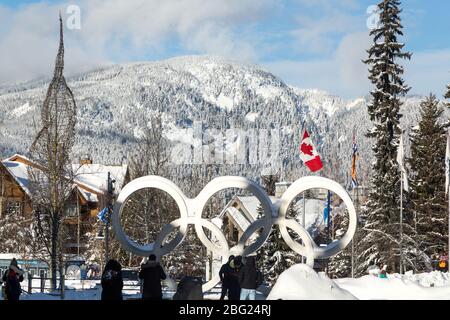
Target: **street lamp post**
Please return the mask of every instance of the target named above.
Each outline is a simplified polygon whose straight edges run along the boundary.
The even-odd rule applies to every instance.
[[[114,185],[113,185],[116,181],[111,179],[111,174],[112,173],[108,172],[107,185],[107,212],[105,228],[105,262],[106,264],[109,259],[109,232],[110,220],[112,209],[111,211],[113,193],[114,191]]]

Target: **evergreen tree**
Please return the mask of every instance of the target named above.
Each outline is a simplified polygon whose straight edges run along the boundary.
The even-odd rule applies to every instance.
[[[298,255],[287,246],[282,237],[278,227],[274,227],[271,232],[269,237],[259,251],[257,261],[258,268],[262,271],[265,281],[273,285],[280,274],[288,268],[293,265],[300,262],[300,256]],[[279,175],[262,175],[261,177],[262,183],[267,195],[271,196],[275,196],[275,185],[279,180]],[[260,203],[257,209],[259,219],[263,219],[264,212]],[[294,216],[294,210],[291,205],[289,215]],[[299,235],[293,234],[294,240]]]
[[[415,232],[415,240],[417,244],[417,271],[431,271],[430,258],[443,252],[447,246],[448,241],[447,234],[448,227],[447,210],[447,203],[445,193],[445,183],[444,158],[446,146],[445,125],[442,120],[443,109],[434,95],[430,95],[421,104],[421,118],[418,127],[414,128],[411,135],[411,157],[409,161],[411,169],[411,192],[413,220],[413,225]]]
[[[276,282],[280,274],[291,266],[301,261],[301,257],[289,248],[282,237],[278,227],[274,227],[269,237],[259,251],[257,261],[258,268],[262,271],[265,281],[272,285]],[[258,210],[259,219],[261,219],[264,213],[261,205],[259,205]],[[298,240],[298,235],[294,234],[290,234],[294,239]]]
[[[331,278],[344,278],[351,277],[351,244],[342,251],[336,255],[331,257],[328,264],[328,273]],[[342,202],[341,205],[332,209],[331,214],[331,239],[337,239],[343,235],[348,228],[349,221],[349,217],[345,206]]]
[[[447,99],[450,99],[450,83],[447,87],[447,91],[444,97]],[[450,108],[450,102],[449,102],[445,105]]]
[[[363,62],[369,66],[369,79],[376,88],[371,92],[372,100],[368,107],[368,112],[374,125],[367,135],[375,141],[372,147],[376,159],[373,165],[373,173],[371,183],[372,187],[366,209],[362,214],[365,224],[364,228],[365,236],[362,237],[359,273],[364,273],[368,266],[375,263],[387,264],[391,270],[399,270],[399,214],[400,176],[396,160],[400,130],[399,124],[401,116],[399,112],[402,104],[400,97],[405,95],[410,89],[401,77],[405,70],[396,60],[411,58],[411,54],[403,51],[404,44],[399,42],[397,38],[403,35],[400,14],[400,0],[384,0],[378,4],[380,19],[379,25],[369,33],[373,38],[373,46],[367,51],[369,58]]]

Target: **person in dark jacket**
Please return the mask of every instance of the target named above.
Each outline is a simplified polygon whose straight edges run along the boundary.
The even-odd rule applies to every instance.
[[[123,283],[123,279],[122,275],[121,266],[119,262],[111,258],[107,263],[102,274],[101,282],[102,288],[101,300],[123,300],[122,293]]]
[[[227,296],[228,295],[230,279],[231,273],[232,271],[230,265],[231,261],[233,261],[235,257],[232,254],[229,258],[227,263],[223,264],[219,272],[219,276],[222,283],[222,288],[220,300],[224,300],[225,296]]]
[[[239,283],[239,273],[240,269],[242,266],[242,257],[238,256],[233,259],[229,264],[230,268],[228,287],[228,296],[229,300],[239,300],[240,298],[240,293],[241,289]]]
[[[161,265],[156,260],[156,256],[153,254],[151,254],[148,261],[144,264],[141,265],[141,269],[139,273],[139,278],[143,280],[143,293],[142,298],[148,300],[162,300],[162,295],[161,280],[166,280],[166,275]]]
[[[22,291],[20,283],[23,281],[23,276],[24,272],[18,268],[17,259],[13,258],[10,264],[9,268],[4,274],[2,279],[5,284],[5,300],[18,301]]]
[[[250,300],[255,300],[256,294],[256,289],[258,286],[258,272],[256,268],[256,262],[254,256],[250,256],[245,259],[245,263],[239,272],[239,284],[241,288],[240,296],[240,300],[247,300],[247,298]]]

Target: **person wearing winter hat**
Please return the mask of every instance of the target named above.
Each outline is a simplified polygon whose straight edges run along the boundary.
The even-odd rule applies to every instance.
[[[24,278],[23,279],[24,270],[19,269],[17,261],[14,257],[11,261],[9,268],[5,273],[2,278],[2,279],[5,284],[5,295],[6,300],[15,301],[19,300],[22,291],[21,287],[20,282],[22,282]]]
[[[122,293],[123,285],[123,281],[121,267],[120,263],[114,259],[110,259],[107,263],[104,269],[101,280],[102,289],[101,300],[123,300]]]
[[[139,278],[143,280],[143,291],[142,298],[148,300],[162,300],[162,293],[161,280],[166,280],[166,275],[162,267],[158,261],[156,261],[156,256],[153,254],[151,254],[147,262],[141,265],[141,269],[139,273]]]
[[[222,288],[220,300],[224,300],[225,296],[227,296],[229,291],[229,288],[231,273],[233,271],[230,266],[230,263],[235,259],[234,255],[231,255],[226,263],[222,265],[220,270],[219,272],[219,276],[222,283]]]
[[[231,300],[239,300],[240,298],[240,292],[241,290],[239,282],[239,271],[242,266],[242,257],[238,256],[237,256],[229,263],[230,269],[228,287],[228,299]]]
[[[247,298],[250,300],[255,300],[256,296],[256,290],[259,285],[258,273],[259,273],[256,267],[256,261],[254,256],[248,256],[245,260],[243,267],[239,270],[239,282],[241,289],[240,300],[247,300]]]

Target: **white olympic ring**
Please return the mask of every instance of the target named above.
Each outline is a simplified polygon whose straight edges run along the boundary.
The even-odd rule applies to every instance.
[[[351,241],[356,231],[357,223],[357,214],[352,201],[345,189],[335,181],[326,178],[314,176],[304,177],[294,182],[276,202],[273,204],[263,189],[256,183],[246,178],[229,176],[215,178],[205,186],[196,198],[192,199],[186,197],[176,184],[165,178],[158,176],[146,176],[132,181],[125,186],[120,193],[116,202],[112,216],[112,224],[117,239],[125,249],[139,256],[146,256],[153,254],[160,257],[169,253],[182,243],[186,235],[188,224],[194,225],[195,230],[202,244],[206,246],[208,250],[222,257],[222,262],[226,261],[231,254],[246,256],[259,250],[267,240],[274,225],[278,225],[282,237],[286,243],[292,250],[307,258],[306,263],[312,267],[315,259],[325,259],[337,254],[345,248]],[[341,198],[346,206],[349,214],[349,223],[347,231],[340,239],[329,244],[325,247],[319,247],[305,229],[293,219],[287,219],[286,214],[292,201],[301,193],[307,190],[321,188],[334,192]],[[180,218],[166,224],[156,238],[154,243],[142,245],[129,238],[126,234],[120,220],[124,204],[133,193],[146,188],[158,189],[166,192],[175,200],[180,212]],[[215,193],[228,188],[237,188],[249,191],[258,199],[264,212],[264,216],[250,224],[234,247],[230,248],[225,237],[220,228],[210,221],[202,217],[202,212],[208,201]],[[218,275],[202,286],[205,292],[213,288],[220,280]],[[251,236],[262,228],[262,232],[255,241],[246,247],[246,243]],[[164,245],[164,241],[175,228],[179,228],[175,238]],[[213,243],[206,235],[203,228],[209,229],[219,244]],[[290,229],[299,235],[303,244],[293,239],[287,230]]]

